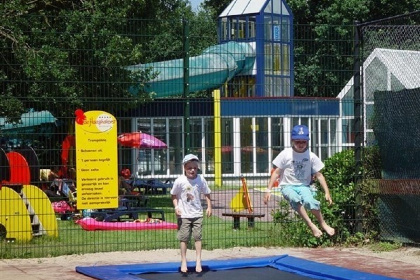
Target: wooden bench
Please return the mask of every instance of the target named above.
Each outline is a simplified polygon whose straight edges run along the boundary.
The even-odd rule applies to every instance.
[[[265,216],[265,214],[245,213],[222,213],[222,217],[223,216],[233,217],[233,229],[240,229],[240,219],[241,217],[249,219],[248,220],[248,228],[253,228],[255,224],[255,218],[260,218]]]

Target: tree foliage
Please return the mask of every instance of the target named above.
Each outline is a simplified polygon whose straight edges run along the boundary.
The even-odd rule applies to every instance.
[[[342,1],[334,0],[322,1],[288,0],[287,2],[293,12],[294,17],[295,41],[295,95],[306,96],[322,96],[335,97],[341,89],[352,76],[354,59],[353,54],[354,25],[356,21],[361,22],[367,22],[403,14],[420,9],[419,1],[408,0],[396,2],[388,0],[384,1],[358,0]]]
[[[220,15],[224,10],[232,1],[228,0],[204,0],[202,4],[202,5],[205,10],[209,10],[212,12],[214,19],[217,19],[218,15]]]
[[[141,90],[144,82],[151,77],[151,73],[143,72],[135,73],[125,70],[125,66],[159,60],[177,54],[182,55],[182,18],[191,18],[195,16],[186,0],[163,0],[159,1],[143,0],[109,0],[101,1],[39,0],[29,1],[12,0],[4,1],[1,7],[0,40],[2,52],[0,59],[0,74],[2,97],[0,101],[0,115],[5,116],[10,120],[19,118],[22,112],[30,108],[37,110],[49,110],[57,117],[71,117],[77,107],[86,111],[95,109],[108,111],[114,114],[116,106],[113,101],[124,102],[119,108],[131,108],[149,100],[151,96]],[[129,90],[134,83],[141,91],[134,96]]]
[[[217,43],[217,17],[229,4],[230,0],[205,0],[198,13],[193,13],[188,0],[106,0],[102,1],[40,0],[27,1],[9,0],[3,2],[0,8],[1,15],[0,32],[0,78],[1,84],[0,115],[17,120],[23,111],[32,108],[36,110],[49,110],[57,117],[71,117],[76,107],[86,110],[97,109],[114,112],[113,100],[125,103],[119,108],[131,108],[152,98],[141,89],[145,81],[151,77],[151,73],[143,72],[135,74],[123,68],[128,65],[181,58],[185,55],[183,43],[185,23],[189,23],[189,56],[198,55],[207,47]],[[344,2],[336,0],[321,1],[287,0],[294,14],[295,24],[295,95],[314,96],[335,96],[339,90],[352,75],[352,25],[355,20],[366,21],[378,19],[420,9],[420,3],[414,0],[394,1],[351,0]],[[128,90],[134,82],[140,90],[138,95],[134,95]]]

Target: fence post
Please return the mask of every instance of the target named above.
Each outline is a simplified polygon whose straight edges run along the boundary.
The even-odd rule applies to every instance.
[[[364,132],[362,115],[363,109],[363,93],[361,89],[361,81],[360,83],[361,75],[360,49],[361,39],[360,37],[361,33],[361,27],[356,20],[355,25],[354,50],[354,77],[353,75],[354,83],[354,116],[355,150],[355,179],[354,177],[356,195],[355,193],[355,206],[356,212],[355,214],[356,230],[358,232],[362,231],[362,224],[361,201],[361,191],[360,191],[362,180],[362,156],[363,138]]]
[[[214,110],[214,165],[215,169],[214,173],[215,177],[215,186],[220,187],[222,186],[222,171],[221,164],[222,166],[221,149],[222,145],[221,144],[221,123],[220,100],[220,90],[213,90]]]
[[[190,152],[191,139],[190,141],[190,101],[188,96],[189,94],[189,35],[189,24],[188,20],[183,19],[183,86],[184,114],[184,149],[186,155]]]

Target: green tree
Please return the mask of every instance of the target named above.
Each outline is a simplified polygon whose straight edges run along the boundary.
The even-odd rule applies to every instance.
[[[189,50],[189,56],[199,55],[205,48],[217,43],[217,23],[213,21],[208,13],[202,10],[194,13],[188,5],[185,5],[170,17],[163,21],[159,19],[153,22],[157,24],[151,24],[150,28],[147,32],[154,35],[150,37],[150,41],[144,45],[143,51],[144,63],[183,58],[184,54],[183,44],[184,36],[184,28],[187,23],[188,27],[188,34],[190,43]]]
[[[346,83],[353,75],[353,66],[354,60],[353,55],[354,21],[367,22],[403,14],[420,9],[420,2],[413,0],[408,0],[396,2],[388,0],[384,1],[358,0],[343,1],[333,0],[322,1],[288,0],[287,2],[294,14],[295,56],[295,95],[304,96],[320,96],[335,97]]]
[[[218,17],[226,8],[232,1],[230,0],[204,0],[202,4],[203,8],[204,9],[211,12],[215,20],[217,20]]]
[[[133,105],[148,98],[144,95],[131,96],[127,89],[129,84],[134,78],[132,73],[124,70],[123,66],[133,63],[141,57],[140,45],[134,43],[131,38],[119,35],[129,22],[125,19],[121,20],[121,14],[130,14],[130,7],[121,2],[123,8],[108,9],[104,2],[96,3],[89,1],[33,1],[28,4],[18,4],[23,1],[8,1],[2,8],[1,39],[3,56],[1,62],[2,90],[8,98],[3,100],[0,108],[9,108],[11,104],[21,104],[14,109],[17,113],[29,108],[40,110],[49,110],[57,117],[72,117],[75,108],[113,110],[105,99],[98,100],[98,97],[107,97],[128,99]],[[11,115],[3,109],[2,114]]]
[[[124,111],[150,101],[154,96],[145,92],[143,88],[146,81],[152,78],[154,74],[149,71],[139,72],[126,71],[126,66],[167,58],[172,53],[178,53],[182,58],[182,17],[195,19],[196,15],[192,12],[187,0],[105,0],[101,1],[45,0],[24,1],[18,0],[7,0],[0,5],[0,81],[1,85],[0,116],[11,122],[19,120],[22,113],[27,110],[49,110],[58,120],[54,133],[46,133],[37,128],[35,132],[21,131],[6,135],[0,130],[0,137],[17,138],[24,141],[29,140],[34,147],[41,147],[39,156],[42,164],[58,164],[62,140],[69,133],[73,133],[74,113],[76,109],[88,110],[103,110],[118,116],[123,116]],[[193,30],[205,33],[209,24],[197,24]],[[202,47],[199,42],[205,40],[199,40],[195,45]],[[177,23],[177,28],[168,22]],[[204,17],[201,13],[197,18]]]
[[[23,111],[32,108],[36,110],[49,110],[58,118],[73,117],[74,109],[81,108],[86,111],[94,109],[108,111],[114,114],[116,109],[137,107],[140,103],[147,102],[151,97],[142,90],[143,83],[152,77],[150,72],[132,72],[125,70],[125,66],[152,61],[159,58],[167,57],[169,53],[174,53],[182,47],[181,39],[174,43],[172,34],[180,34],[181,16],[194,17],[187,0],[167,0],[163,1],[135,0],[78,1],[66,0],[45,1],[41,0],[29,1],[12,0],[3,2],[1,6],[0,41],[2,52],[0,59],[0,74],[2,97],[0,101],[0,115],[13,119],[18,118]],[[134,83],[141,90],[134,96],[129,89]],[[168,22],[175,22],[176,18],[179,23],[176,29]],[[112,101],[124,103],[117,107]],[[166,42],[161,38],[169,38]]]

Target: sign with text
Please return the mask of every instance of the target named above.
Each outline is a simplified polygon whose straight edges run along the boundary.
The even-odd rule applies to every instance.
[[[114,116],[104,111],[92,111],[84,112],[77,109],[75,126],[76,138],[76,158],[77,180],[77,209],[93,209],[118,208],[118,173],[117,150],[117,124]]]

